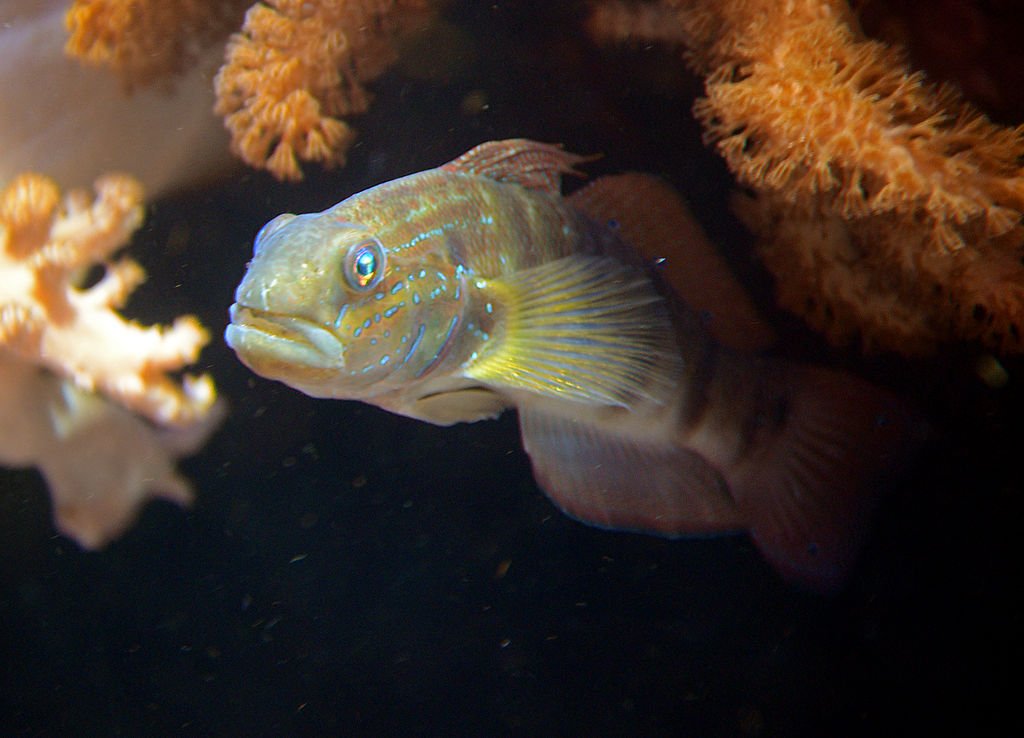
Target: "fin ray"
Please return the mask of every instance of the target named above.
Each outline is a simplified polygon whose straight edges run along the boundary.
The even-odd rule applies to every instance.
[[[661,400],[678,376],[681,363],[667,306],[642,269],[626,266],[608,257],[570,256],[491,281],[489,287],[506,310],[505,333],[490,349],[466,368],[465,376],[493,387],[519,390],[591,404],[629,406],[641,398]]]
[[[559,194],[561,189],[561,175],[566,174],[582,175],[574,166],[596,158],[578,155],[564,151],[560,145],[542,143],[524,139],[508,139],[483,143],[477,146],[441,167],[445,171],[456,171],[506,182],[513,182],[529,189],[545,191],[554,194]]]

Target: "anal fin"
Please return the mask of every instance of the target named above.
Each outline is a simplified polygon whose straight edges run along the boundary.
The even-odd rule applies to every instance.
[[[522,440],[531,460],[536,481],[556,505],[573,518],[598,527],[650,533],[670,537],[734,530],[743,528],[738,511],[721,475],[697,454],[668,443],[642,442],[619,437],[597,426],[557,416],[532,406],[519,406]]]

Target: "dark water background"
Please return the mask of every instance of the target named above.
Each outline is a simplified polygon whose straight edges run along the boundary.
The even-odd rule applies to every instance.
[[[299,187],[246,171],[227,182],[154,203],[130,250],[151,275],[127,309],[141,320],[166,322],[181,312],[197,313],[215,336],[201,360],[231,404],[230,418],[202,454],[182,464],[199,491],[193,510],[154,502],[130,533],[101,553],[85,553],[52,531],[45,485],[34,471],[0,472],[0,735],[618,735],[781,736],[1014,735],[1024,728],[1016,675],[1023,617],[1013,601],[1023,579],[1016,544],[1020,531],[1021,363],[1010,363],[1011,385],[999,391],[985,388],[970,369],[979,350],[964,346],[916,363],[830,352],[794,320],[770,310],[770,288],[727,204],[734,183],[714,153],[704,148],[689,109],[699,88],[669,53],[655,49],[598,52],[580,35],[571,5],[460,3],[452,7],[454,61],[423,51],[375,84],[376,99],[345,170],[313,174]],[[825,599],[780,583],[744,536],[675,542],[588,529],[559,515],[533,483],[512,414],[493,422],[439,429],[354,403],[318,401],[251,375],[221,342],[226,312],[260,224],[282,211],[316,211],[374,183],[439,164],[482,141],[511,135],[563,142],[573,151],[605,153],[590,174],[636,169],[665,175],[689,198],[699,219],[783,332],[782,353],[847,367],[908,394],[931,416],[938,435],[883,504],[862,561],[844,593]],[[483,92],[488,108],[464,113],[463,100]]]

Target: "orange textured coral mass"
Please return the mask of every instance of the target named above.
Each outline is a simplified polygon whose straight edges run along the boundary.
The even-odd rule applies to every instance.
[[[362,84],[379,76],[395,59],[394,36],[410,25],[422,22],[429,5],[428,0],[327,0],[316,4],[294,0],[278,0],[253,6],[247,13],[243,29],[230,40],[225,64],[216,78],[217,113],[223,115],[236,152],[250,165],[267,168],[279,178],[297,180],[303,176],[297,160],[318,161],[328,165],[344,163],[344,152],[354,136],[352,129],[338,117],[365,112],[370,98]]]
[[[248,0],[74,0],[64,20],[71,35],[65,47],[67,53],[97,66],[109,67],[120,76],[126,88],[148,84],[167,75],[181,72],[193,59],[198,49],[223,37],[236,22]]]
[[[653,5],[607,4],[591,18],[591,31],[601,36],[630,39],[650,34],[650,14],[661,17],[656,38],[667,39],[666,24],[674,24],[676,41],[685,45],[688,62],[706,76],[706,97],[695,104],[695,113],[739,180],[756,191],[757,199],[740,207],[746,221],[761,236],[760,253],[777,279],[780,301],[838,343],[859,335],[867,346],[918,354],[953,338],[978,338],[1001,350],[1024,351],[1024,228],[1020,227],[1024,203],[1024,129],[995,126],[950,90],[929,85],[905,64],[902,52],[863,37],[847,4],[838,0],[692,0],[664,0]]]

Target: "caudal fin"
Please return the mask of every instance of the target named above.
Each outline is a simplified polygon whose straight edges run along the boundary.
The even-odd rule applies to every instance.
[[[869,519],[881,491],[894,480],[924,436],[924,426],[898,397],[851,375],[819,368],[786,365],[770,383],[779,417],[769,420],[773,432],[765,432],[756,452],[725,474],[751,535],[767,560],[785,577],[820,591],[838,590],[852,568],[868,530]]]

